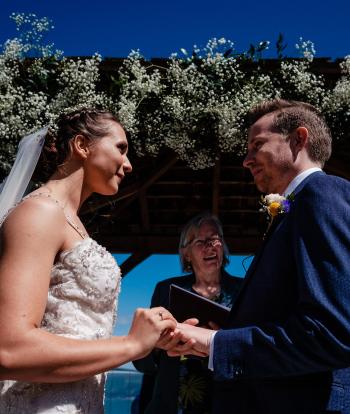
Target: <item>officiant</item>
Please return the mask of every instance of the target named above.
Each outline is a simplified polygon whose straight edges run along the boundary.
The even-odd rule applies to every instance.
[[[190,220],[184,227],[180,236],[179,253],[182,270],[190,274],[183,276],[174,277],[161,281],[156,285],[151,302],[151,307],[161,306],[169,309],[169,287],[173,284],[230,308],[232,307],[241,285],[242,279],[228,274],[224,269],[229,262],[228,249],[224,240],[222,226],[217,217],[209,213],[203,213]],[[149,356],[133,362],[135,367],[144,374],[140,403],[140,412],[150,414],[175,414],[180,411],[184,414],[211,413],[211,394],[212,372],[207,369],[207,359],[199,358],[170,358],[164,351],[156,349]]]

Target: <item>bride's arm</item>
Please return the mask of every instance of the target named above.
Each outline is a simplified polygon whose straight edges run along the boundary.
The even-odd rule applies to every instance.
[[[78,380],[112,368],[131,360],[143,357],[152,349],[163,331],[175,327],[175,322],[167,318],[171,316],[164,308],[156,308],[151,310],[141,309],[136,311],[133,324],[128,335],[104,340],[77,340],[61,337],[40,329],[41,322],[46,306],[51,270],[55,257],[62,247],[66,239],[65,232],[67,228],[63,215],[57,214],[57,210],[51,204],[27,202],[16,208],[8,218],[2,228],[2,252],[0,262],[0,379],[15,379],[36,382],[66,382]],[[162,311],[163,319],[158,315]]]

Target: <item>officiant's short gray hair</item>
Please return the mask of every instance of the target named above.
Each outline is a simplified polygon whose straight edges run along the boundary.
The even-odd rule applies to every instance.
[[[223,252],[223,258],[222,267],[225,267],[229,262],[229,251],[223,235],[223,230],[222,225],[219,219],[214,215],[209,212],[205,212],[198,215],[194,217],[186,223],[182,230],[180,237],[179,248],[179,253],[182,271],[187,272],[193,272],[193,269],[191,263],[185,259],[185,250],[189,245],[196,235],[203,224],[209,224],[214,226],[217,230],[218,234],[222,240]]]

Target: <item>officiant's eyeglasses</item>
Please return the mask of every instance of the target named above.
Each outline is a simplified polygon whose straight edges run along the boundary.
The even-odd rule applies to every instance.
[[[204,248],[212,246],[221,245],[222,245],[222,238],[219,237],[219,236],[216,236],[212,237],[204,239],[200,239],[196,238],[187,244],[190,245],[191,245],[197,248]]]

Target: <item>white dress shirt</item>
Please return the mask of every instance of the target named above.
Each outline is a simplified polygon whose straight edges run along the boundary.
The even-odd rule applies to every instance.
[[[306,170],[305,170],[299,174],[291,181],[282,195],[286,197],[292,193],[303,180],[311,174],[317,171],[322,171],[321,168],[317,167],[313,167]]]

